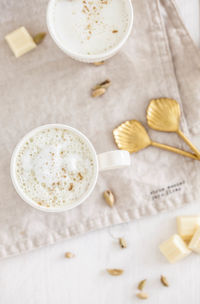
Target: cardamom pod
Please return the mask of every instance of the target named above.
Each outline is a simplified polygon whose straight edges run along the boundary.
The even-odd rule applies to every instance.
[[[108,79],[106,79],[106,80],[98,84],[94,87],[93,86],[92,93],[92,97],[98,97],[104,94],[105,93],[107,88],[111,85],[111,81]]]
[[[74,254],[70,252],[66,252],[65,255],[66,258],[71,258],[75,257],[75,254]]]
[[[160,280],[162,284],[166,287],[169,287],[169,284],[166,278],[167,277],[165,277],[162,275],[161,274]]]
[[[147,299],[148,299],[148,295],[146,293],[142,292],[139,292],[141,293],[137,293],[136,296],[140,299],[144,299],[142,300]]]
[[[103,61],[99,61],[101,62],[96,62],[92,63],[96,66],[99,66],[104,64],[106,62]]]
[[[123,248],[127,248],[127,243],[125,239],[121,238],[119,238],[119,243],[122,249]]]
[[[104,80],[106,81],[101,82],[101,83],[96,85],[94,89],[101,88],[105,88],[106,89],[111,85],[111,81],[108,79]]]
[[[96,88],[92,90],[92,97],[95,97],[93,98],[98,97],[99,97],[103,95],[106,91],[106,89],[102,87],[98,87],[100,88]]]
[[[45,32],[41,32],[37,34],[33,37],[33,38],[34,41],[37,45],[41,43],[44,39],[46,35],[46,33]]]
[[[138,289],[140,290],[144,290],[143,289],[146,284],[146,281],[148,280],[145,279],[141,281],[140,281],[138,285]]]
[[[113,193],[109,190],[106,190],[103,194],[105,200],[107,204],[111,207],[113,207],[115,200]]]
[[[107,271],[110,275],[114,276],[118,276],[122,274],[123,274],[124,270],[120,269],[107,269]]]

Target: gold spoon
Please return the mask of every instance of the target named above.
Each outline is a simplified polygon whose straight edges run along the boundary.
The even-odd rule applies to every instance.
[[[180,129],[179,125],[180,121],[180,108],[178,102],[175,100],[167,98],[161,98],[159,99],[155,99],[151,100],[147,109],[147,122],[149,126],[153,129],[160,131],[167,132],[176,132],[187,144],[195,153],[198,157],[199,159],[200,157],[200,152],[189,140],[183,133]]]
[[[191,153],[169,146],[152,141],[149,136],[146,130],[140,122],[136,120],[131,120],[123,123],[115,129],[113,131],[113,135],[116,143],[119,149],[125,150],[131,152],[129,153],[137,152],[149,146],[152,146],[160,148],[169,151],[177,153],[181,155],[189,157],[194,159],[199,160],[197,156]]]

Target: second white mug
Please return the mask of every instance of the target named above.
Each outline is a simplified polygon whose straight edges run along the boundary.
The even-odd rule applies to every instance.
[[[98,176],[99,171],[110,170],[130,166],[130,156],[129,152],[120,150],[111,151],[102,153],[98,155],[97,154],[92,144],[86,136],[76,129],[62,124],[47,124],[39,127],[33,130],[23,137],[18,144],[15,149],[12,156],[10,168],[11,175],[12,181],[16,191],[23,200],[27,203],[33,207],[46,212],[59,212],[68,210],[73,208],[79,205],[85,201],[89,196],[92,192],[96,184]],[[87,147],[89,149],[93,164],[93,169],[94,171],[88,187],[86,191],[76,200],[70,204],[66,204],[60,207],[54,207],[48,204],[48,209],[45,205],[39,204],[31,198],[28,194],[22,187],[20,183],[20,177],[17,173],[17,164],[19,155],[23,149],[30,141],[34,139],[34,136],[40,132],[44,132],[52,129],[56,129],[67,130],[73,134],[81,140]],[[48,171],[44,171],[44,175],[50,174]],[[29,168],[30,164],[26,167]]]
[[[61,50],[69,56],[76,60],[88,63],[103,61],[113,56],[120,50],[127,40],[131,32],[133,23],[133,9],[131,0],[114,0],[102,1],[98,0],[92,1],[72,0],[74,1],[64,0],[50,0],[48,5],[47,14],[47,24],[49,32],[54,41]]]

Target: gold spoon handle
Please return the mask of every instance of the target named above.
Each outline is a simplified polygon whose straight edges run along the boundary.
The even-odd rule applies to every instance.
[[[199,159],[200,157],[200,152],[191,142],[182,132],[180,129],[177,131],[177,133],[186,143],[195,153],[198,157]]]
[[[158,148],[166,150],[172,152],[179,154],[183,156],[189,157],[200,161],[200,160],[197,156],[193,154],[177,148],[170,146],[155,142],[151,142],[151,145],[155,147],[159,147]]]

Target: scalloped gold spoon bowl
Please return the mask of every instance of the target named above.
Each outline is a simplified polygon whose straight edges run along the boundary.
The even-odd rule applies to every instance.
[[[191,153],[166,145],[155,142],[151,140],[146,130],[140,122],[136,120],[131,120],[123,123],[115,129],[113,130],[113,134],[116,144],[117,145],[119,149],[125,150],[131,152],[129,153],[137,152],[149,146],[153,146],[156,147],[172,152],[188,157],[198,160],[199,160],[197,156]]]
[[[147,122],[149,126],[150,127],[155,130],[159,131],[168,132],[174,132],[178,134],[187,144],[195,153],[198,157],[199,159],[200,157],[200,152],[190,141],[183,133],[180,129],[180,107],[177,101],[172,99],[166,98],[158,98],[160,99],[155,99],[151,100],[147,109]]]

